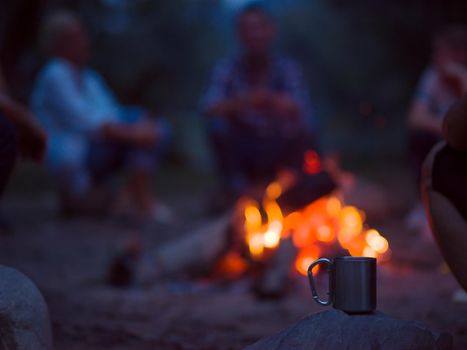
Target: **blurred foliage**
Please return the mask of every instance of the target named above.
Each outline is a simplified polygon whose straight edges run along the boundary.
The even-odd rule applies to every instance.
[[[85,2],[81,7],[82,16],[87,22],[93,38],[93,65],[106,76],[124,101],[131,103],[142,103],[157,113],[171,113],[183,111],[192,111],[196,106],[210,68],[216,58],[222,55],[224,49],[223,38],[217,29],[216,16],[222,9],[217,1],[207,0],[194,1],[178,0],[169,1],[129,1],[124,8],[106,6],[100,2]]]
[[[419,76],[429,63],[432,37],[435,31],[448,23],[467,23],[467,2],[451,1],[406,1],[398,0],[389,2],[365,0],[346,1],[340,0],[302,0],[294,7],[284,7],[279,19],[283,29],[282,45],[287,51],[304,63],[315,106],[322,120],[324,144],[330,148],[336,148],[347,152],[380,154],[384,152],[403,154],[405,150],[405,115]]]

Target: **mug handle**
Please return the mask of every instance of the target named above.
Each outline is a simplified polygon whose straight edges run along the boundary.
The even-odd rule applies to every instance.
[[[313,298],[317,303],[321,305],[326,306],[331,304],[331,298],[330,298],[326,301],[321,300],[317,292],[312,272],[313,268],[321,263],[325,263],[328,264],[328,272],[332,263],[333,262],[329,259],[325,258],[319,258],[310,265],[308,269],[308,277],[312,294]],[[327,293],[330,294],[330,292]]]

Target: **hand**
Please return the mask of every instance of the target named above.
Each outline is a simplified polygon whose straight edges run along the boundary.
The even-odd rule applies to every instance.
[[[283,93],[280,93],[275,95],[273,100],[274,106],[275,111],[280,115],[292,119],[296,119],[299,115],[299,108],[296,102],[288,95]]]
[[[459,79],[464,78],[467,76],[467,70],[465,66],[461,64],[451,61],[444,64],[440,67],[442,73],[448,77],[455,78]]]
[[[453,80],[460,84],[463,93],[467,92],[467,68],[463,65],[452,61],[444,64],[440,66],[441,73],[445,78]]]
[[[98,131],[98,135],[104,139],[107,140],[112,140],[115,132],[114,124],[112,123],[105,123],[99,127]]]
[[[150,147],[154,146],[156,142],[160,139],[161,135],[161,131],[155,127],[154,122],[149,120],[143,120],[132,127],[133,138],[135,143],[141,146],[146,147]]]
[[[133,145],[138,145],[144,147],[152,147],[159,138],[159,131],[155,128],[153,123],[146,120],[133,125],[129,125],[117,123],[108,123],[101,126],[99,133],[104,139]]]
[[[258,109],[269,109],[272,105],[274,96],[271,92],[265,89],[258,89],[251,93],[249,97],[249,103],[251,107]]]

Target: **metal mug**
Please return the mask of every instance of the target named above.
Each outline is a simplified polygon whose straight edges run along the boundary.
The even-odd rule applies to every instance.
[[[335,308],[350,313],[368,313],[376,310],[376,258],[345,256],[332,259],[321,258],[313,262],[308,269],[308,276],[313,298],[319,305],[331,305]],[[316,288],[312,273],[313,267],[323,263],[328,265],[329,283],[329,296],[328,300],[324,301],[319,298]]]

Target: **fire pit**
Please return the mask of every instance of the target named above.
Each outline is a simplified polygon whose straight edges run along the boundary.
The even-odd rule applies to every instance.
[[[289,171],[281,172],[273,182],[266,186],[258,186],[251,189],[250,194],[239,199],[232,212],[218,222],[201,227],[180,239],[158,247],[143,260],[138,269],[139,279],[148,282],[180,272],[196,272],[196,276],[208,276],[210,280],[233,281],[246,277],[252,278],[254,290],[261,296],[282,296],[289,285],[289,278],[296,274],[306,275],[309,265],[321,255],[332,256],[345,255],[375,257],[381,262],[391,257],[388,241],[376,230],[365,224],[365,213],[354,206],[346,205],[332,171],[323,171],[316,154],[312,151],[305,156],[304,171],[297,174]],[[316,268],[314,274],[320,271]]]
[[[237,203],[232,222],[229,251],[220,260],[216,267],[218,273],[236,278],[250,271],[259,276],[259,280],[263,280],[265,274],[281,271],[278,277],[277,287],[282,289],[281,284],[285,283],[284,279],[294,270],[300,274],[306,276],[309,265],[322,255],[345,255],[375,257],[380,262],[388,260],[391,254],[387,239],[376,230],[365,223],[365,213],[354,206],[345,204],[338,189],[319,197],[297,209],[295,204],[290,205],[291,201],[284,200],[290,192],[302,189],[299,181],[286,176],[279,176],[277,181],[270,183],[263,192],[262,198],[242,197]],[[311,178],[320,174],[310,174]],[[278,260],[277,255],[282,256]],[[314,273],[319,271],[315,268]]]

